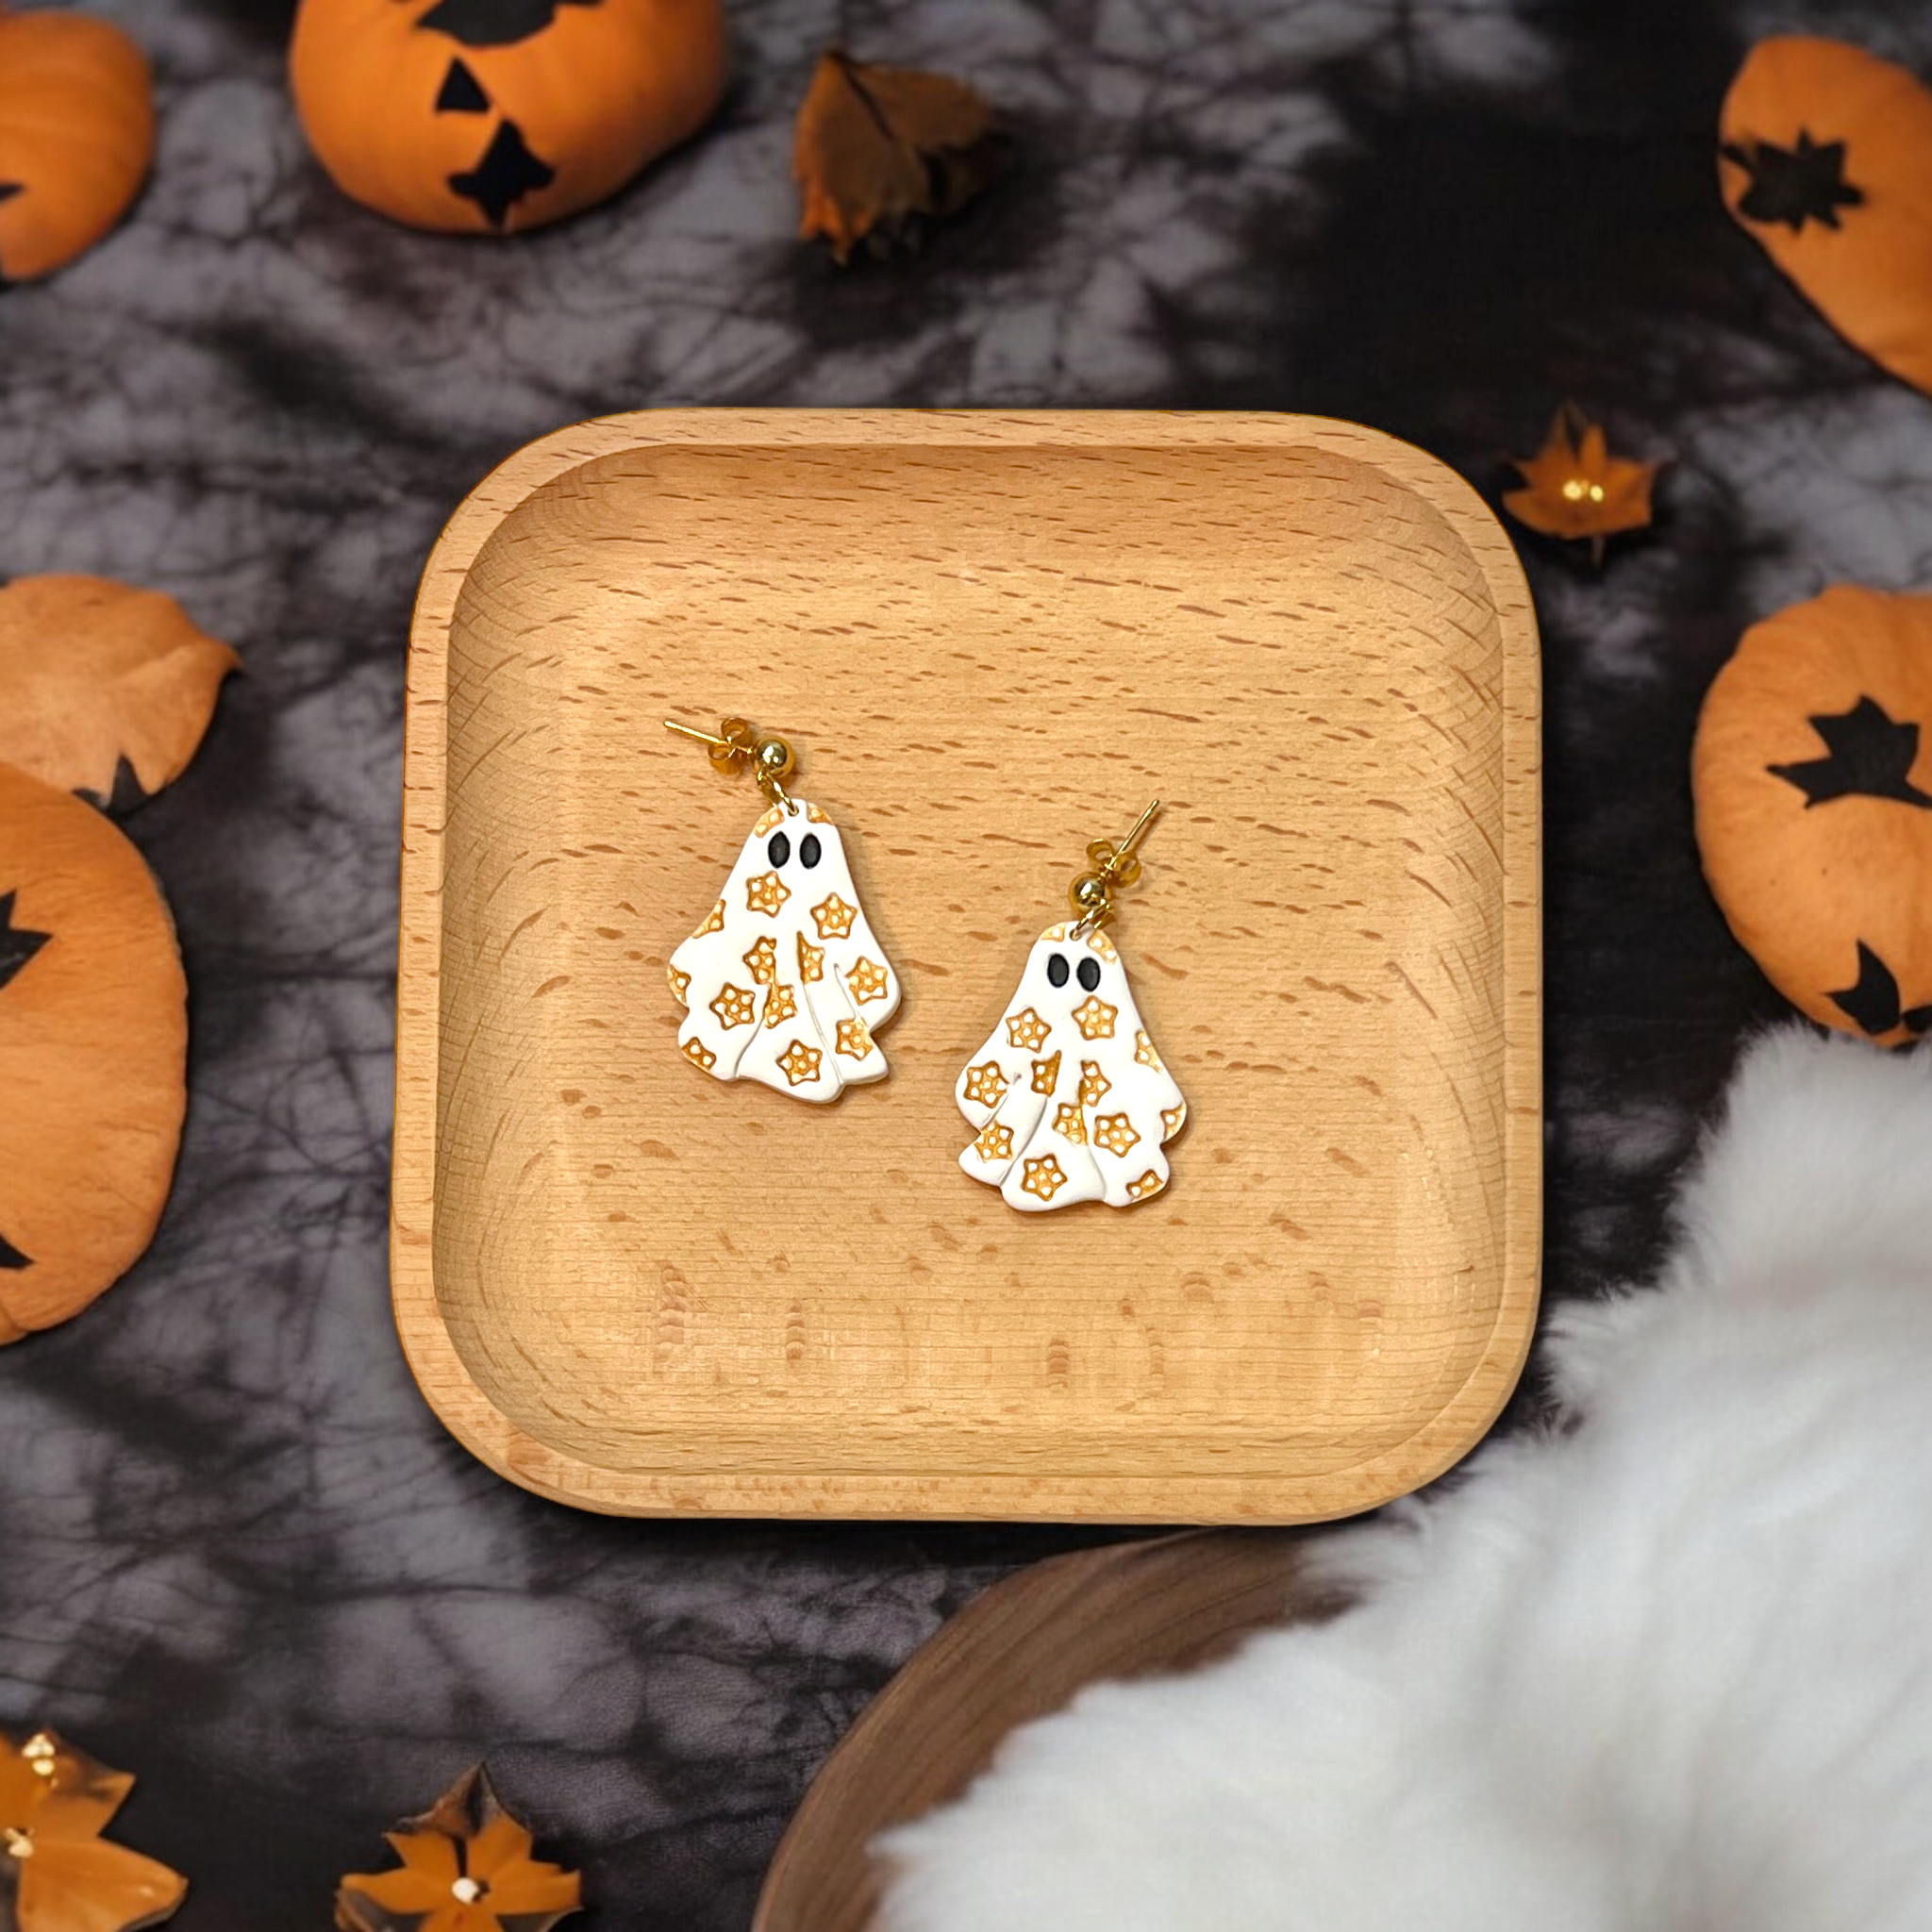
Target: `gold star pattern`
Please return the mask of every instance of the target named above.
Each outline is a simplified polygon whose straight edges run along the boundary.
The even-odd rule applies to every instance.
[[[1163,1125],[1163,1141],[1173,1139],[1185,1124],[1188,1116],[1187,1105],[1184,1100],[1174,1108],[1160,1109]]]
[[[1087,1041],[1102,1038],[1112,1038],[1118,1008],[1100,1000],[1097,995],[1090,994],[1088,999],[1073,1010],[1071,1016]]]
[[[858,908],[845,903],[836,891],[810,910],[820,939],[835,938],[842,939],[850,936],[852,924],[858,913]]]
[[[788,984],[775,984],[767,997],[763,1025],[769,1028],[795,1017],[797,1013],[797,1004],[794,990]]]
[[[965,1078],[965,1095],[968,1100],[980,1106],[996,1107],[1007,1091],[1008,1082],[997,1061],[990,1059],[977,1066],[969,1067]]]
[[[809,944],[801,931],[797,937],[798,963],[802,980],[816,984],[824,979],[824,949]]]
[[[1029,1052],[1037,1050],[1051,1033],[1051,1026],[1030,1006],[1006,1017],[1005,1021],[1011,1046]]]
[[[1137,1202],[1160,1192],[1166,1184],[1165,1180],[1154,1170],[1150,1168],[1136,1180],[1128,1184],[1126,1191],[1129,1196]]]
[[[1058,943],[1065,941],[1067,933],[1066,924],[1062,923],[1048,927],[1041,935],[1041,941]]]
[[[838,1054],[861,1061],[874,1050],[874,1044],[863,1018],[839,1020],[836,1024],[836,1050]]]
[[[791,1087],[819,1079],[823,1055],[821,1050],[807,1046],[794,1038],[777,1062]]]
[[[770,934],[759,937],[741,958],[755,983],[761,985],[771,985],[775,979],[776,940]]]
[[[805,808],[808,823],[817,824],[825,824],[829,823],[827,816],[817,805],[808,804]]]
[[[1036,1093],[1051,1094],[1057,1085],[1062,1058],[1061,1053],[1058,1051],[1050,1058],[1033,1060],[1031,1072],[1031,1089]]]
[[[1089,944],[1092,951],[1110,963],[1118,961],[1118,952],[1110,939],[1104,931],[1097,931],[1090,936]]]
[[[1096,1116],[1092,1133],[1093,1141],[1117,1157],[1124,1158],[1141,1138],[1125,1113]]]
[[[691,1061],[704,1071],[710,1072],[716,1063],[717,1055],[703,1045],[701,1041],[694,1038],[684,1042],[681,1050]]]
[[[973,1148],[982,1161],[989,1163],[1009,1162],[1014,1155],[1012,1128],[991,1122],[974,1140]]]
[[[1158,1072],[1166,1072],[1148,1034],[1144,1029],[1137,1031],[1135,1058],[1138,1063]]]
[[[1082,1060],[1081,1065],[1082,1076],[1079,1091],[1080,1105],[1087,1108],[1096,1108],[1099,1102],[1111,1089],[1111,1085],[1096,1062]]]
[[[889,988],[889,974],[883,966],[864,957],[860,957],[846,973],[846,985],[858,1002],[864,1003],[886,997]]]
[[[774,871],[769,871],[746,881],[747,909],[776,917],[781,906],[791,897],[791,891]]]
[[[763,838],[783,823],[786,813],[783,807],[774,803],[758,819],[753,829],[752,838]]]
[[[1079,1107],[1071,1103],[1062,1103],[1058,1108],[1054,1127],[1062,1137],[1076,1144],[1085,1144],[1087,1137]]]
[[[1025,1158],[1022,1191],[1034,1195],[1044,1202],[1050,1202],[1068,1178],[1052,1154],[1038,1159]]]
[[[756,1016],[757,997],[751,990],[739,988],[727,981],[708,1006],[726,1030],[751,1024]]]
[[[688,993],[691,975],[674,967],[667,967],[668,983],[675,998],[682,1006],[688,1006]]]
[[[705,921],[693,933],[692,938],[700,938],[723,929],[725,910],[724,900],[720,899]]]

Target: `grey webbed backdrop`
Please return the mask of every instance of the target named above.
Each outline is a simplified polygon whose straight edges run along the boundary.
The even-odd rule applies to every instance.
[[[192,1105],[178,1186],[158,1243],[128,1281],[75,1324],[0,1355],[0,1723],[52,1722],[143,1779],[119,1832],[192,1876],[186,1932],[290,1932],[325,1924],[335,1874],[385,1861],[377,1832],[486,1751],[506,1791],[587,1874],[594,1927],[722,1932],[745,1925],[760,1871],[810,1772],[871,1692],[945,1614],[997,1574],[1078,1538],[1046,1530],[626,1524],[575,1515],[502,1485],[444,1437],[409,1383],[391,1326],[384,1259],[403,658],[411,591],[441,523],[483,472],[522,442],[578,417],[657,403],[1232,406],[1347,414],[1422,443],[1492,493],[1565,395],[1602,414],[1636,454],[1672,455],[1656,531],[1615,547],[1607,567],[1526,538],[1548,661],[1549,1295],[1573,1297],[1643,1270],[1657,1248],[1663,1194],[1746,1029],[1780,1010],[1705,896],[1691,842],[1685,764],[1698,695],[1743,624],[1837,577],[1909,586],[1932,549],[1932,407],[1841,345],[1723,215],[1711,159],[1718,98],[1750,38],[1809,25],[1932,70],[1932,21],[1923,8],[1473,0],[921,0],[903,6],[736,0],[739,81],[710,133],[604,210],[509,245],[417,237],[343,203],[306,156],[281,80],[287,9],[241,0],[95,0],[153,51],[165,114],[158,175],[127,227],[50,285],[0,291],[0,571],[93,570],[168,589],[246,658],[196,767],[127,820],[175,906],[193,989]],[[795,240],[790,121],[819,47],[967,75],[1014,112],[1022,170],[909,261],[841,272]]]

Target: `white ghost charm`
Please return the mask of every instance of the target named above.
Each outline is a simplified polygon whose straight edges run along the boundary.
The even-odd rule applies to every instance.
[[[977,1135],[959,1157],[964,1172],[999,1190],[1009,1206],[1029,1213],[1096,1199],[1123,1208],[1151,1197],[1167,1186],[1170,1167],[1161,1147],[1185,1124],[1187,1105],[1142,1024],[1117,950],[1103,929],[1074,937],[1074,924],[1049,926],[1033,947],[1017,991],[991,1036],[958,1078],[955,1098]]]
[[[709,916],[669,959],[670,988],[688,1012],[679,1033],[680,1050],[695,1066],[722,1080],[752,1078],[802,1100],[828,1103],[847,1086],[884,1079],[889,1064],[873,1036],[898,1009],[901,987],[859,905],[838,831],[819,808],[792,798],[791,806],[773,804],[757,822]]]

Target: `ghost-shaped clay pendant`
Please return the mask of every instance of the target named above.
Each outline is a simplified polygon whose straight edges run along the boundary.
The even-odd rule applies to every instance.
[[[758,820],[709,916],[669,959],[670,989],[688,1012],[679,1033],[679,1049],[692,1064],[721,1080],[754,1079],[804,1101],[829,1102],[846,1087],[884,1079],[890,1068],[873,1035],[899,1008],[901,985],[861,910],[837,829],[819,808],[793,798],[791,811],[775,803]]]
[[[959,1076],[955,1098],[977,1135],[959,1157],[964,1172],[999,1190],[1009,1206],[1029,1213],[1095,1199],[1124,1208],[1157,1194],[1168,1184],[1169,1165],[1162,1147],[1186,1123],[1186,1103],[1141,1022],[1117,950],[1103,929],[1074,937],[1072,925],[1049,926],[1033,947],[1018,988],[993,1034]]]

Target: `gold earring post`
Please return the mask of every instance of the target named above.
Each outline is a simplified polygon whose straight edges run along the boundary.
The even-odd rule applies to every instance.
[[[797,809],[781,782],[795,769],[795,756],[789,741],[774,734],[758,735],[746,719],[729,718],[722,722],[719,734],[712,734],[671,719],[663,720],[665,729],[707,745],[712,767],[727,776],[748,767],[765,796],[792,814]]]
[[[1156,813],[1160,809],[1161,801],[1157,798],[1144,809],[1131,830],[1116,848],[1117,855],[1124,857],[1131,853],[1149,826]]]
[[[729,740],[693,727],[677,721],[666,719],[663,726],[668,730],[698,741],[736,752],[739,748]]]
[[[1069,905],[1080,916],[1072,931],[1076,937],[1097,929],[1114,916],[1113,894],[1115,889],[1133,885],[1141,876],[1141,865],[1134,851],[1162,805],[1157,798],[1144,809],[1127,835],[1118,844],[1105,840],[1093,841],[1086,851],[1091,869],[1074,879],[1069,889]]]

